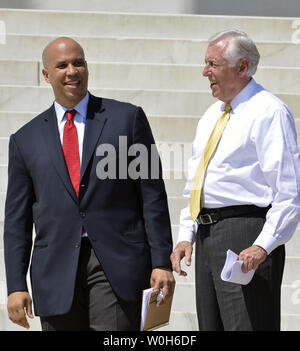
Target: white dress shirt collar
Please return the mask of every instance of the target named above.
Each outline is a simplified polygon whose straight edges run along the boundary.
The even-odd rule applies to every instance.
[[[87,110],[89,99],[89,93],[87,93],[85,97],[73,108],[71,109],[76,109],[77,113],[74,118],[75,119],[79,122],[81,122],[85,123],[86,119]],[[67,108],[61,105],[56,101],[55,100],[54,104],[57,117],[58,123],[60,123],[66,118],[65,116],[65,112],[70,109]]]
[[[238,110],[242,109],[245,103],[247,103],[252,96],[263,89],[263,87],[256,83],[253,77],[252,77],[248,84],[238,93],[230,103],[231,107],[232,107],[232,111],[231,113],[233,114]],[[224,110],[225,106],[224,102],[221,106],[221,110]]]

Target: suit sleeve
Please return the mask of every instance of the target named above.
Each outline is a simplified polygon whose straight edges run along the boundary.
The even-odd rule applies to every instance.
[[[32,243],[32,229],[33,225],[32,208],[34,200],[34,194],[32,181],[30,176],[15,140],[12,134],[9,144],[8,184],[5,207],[4,238],[4,251],[6,271],[6,275],[8,294],[17,291],[27,291],[26,276],[28,269],[30,258]]]
[[[171,229],[167,198],[164,182],[162,176],[162,168],[158,153],[150,126],[143,110],[139,107],[136,112],[133,135],[135,145],[142,145],[144,149],[148,152],[143,155],[143,159],[141,164],[145,172],[141,172],[137,183],[147,236],[151,249],[152,268],[161,266],[172,267],[170,260],[170,255],[173,247]],[[147,155],[147,160],[144,159]]]

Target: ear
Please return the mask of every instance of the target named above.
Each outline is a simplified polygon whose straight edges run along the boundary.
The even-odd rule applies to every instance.
[[[43,68],[42,71],[42,73],[46,82],[49,83],[50,83],[49,74],[47,69],[45,68]]]
[[[249,66],[249,62],[247,58],[244,58],[240,60],[238,64],[238,73],[243,77],[247,74]]]

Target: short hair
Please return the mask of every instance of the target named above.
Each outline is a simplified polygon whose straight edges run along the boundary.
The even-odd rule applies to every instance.
[[[224,39],[230,39],[229,44],[225,50],[223,57],[228,60],[230,64],[234,66],[240,59],[244,58],[248,59],[249,64],[248,73],[249,77],[253,76],[256,72],[260,57],[260,55],[256,46],[252,39],[244,32],[238,30],[232,29],[234,30],[227,30],[219,32],[213,35],[209,40],[209,44],[214,44],[212,43],[218,42]]]

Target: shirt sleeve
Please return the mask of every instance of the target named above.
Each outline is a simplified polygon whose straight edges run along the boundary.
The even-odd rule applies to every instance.
[[[292,236],[300,219],[300,163],[296,131],[292,114],[288,109],[283,107],[275,111],[273,115],[267,117],[256,123],[253,129],[253,137],[256,147],[259,164],[267,184],[272,190],[272,206],[266,216],[266,221],[262,231],[253,244],[264,248],[268,254],[280,245],[286,243]]]

